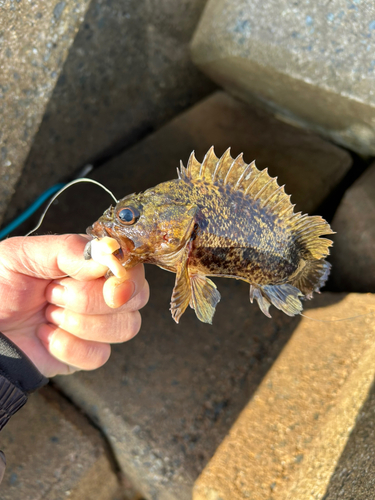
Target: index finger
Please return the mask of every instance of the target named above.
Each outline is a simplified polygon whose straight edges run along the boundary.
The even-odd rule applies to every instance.
[[[148,297],[148,287],[145,279],[144,266],[140,264],[132,269],[126,270],[126,279],[115,283],[111,281],[113,277],[106,281],[104,278],[87,281],[78,281],[73,278],[65,278],[51,282],[46,289],[45,296],[48,302],[57,306],[63,307],[77,313],[88,315],[95,314],[115,314],[125,312],[132,312],[140,309],[147,303]]]
[[[108,268],[91,260],[85,260],[83,256],[84,248],[90,238],[83,235],[73,234],[66,234],[64,235],[50,235],[9,238],[0,243],[0,250],[2,254],[2,259],[6,264],[7,269],[15,272],[24,274],[29,276],[47,279],[57,279],[66,276],[71,276],[78,280],[91,280],[105,275]]]

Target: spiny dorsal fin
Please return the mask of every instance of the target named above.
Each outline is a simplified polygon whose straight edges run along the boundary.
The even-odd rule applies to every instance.
[[[249,164],[245,163],[242,152],[236,159],[232,158],[229,147],[220,158],[215,155],[213,145],[207,153],[200,164],[196,158],[194,152],[191,153],[186,169],[182,163],[178,174],[180,179],[201,180],[208,182],[231,186],[235,190],[241,191],[254,201],[259,200],[260,206],[264,207],[268,207],[275,213],[282,213],[287,217],[293,214],[293,206],[290,201],[290,197],[285,193],[284,186],[279,186],[277,182],[277,178],[270,177],[267,169],[261,171],[257,169],[254,161]]]
[[[209,181],[212,179],[212,173],[218,161],[218,157],[215,155],[214,151],[214,147],[212,146],[209,150],[205,156],[201,165],[200,166],[199,177],[202,179]]]
[[[268,169],[258,170],[254,161],[249,164],[245,164],[242,153],[235,159],[231,157],[230,148],[219,158],[215,155],[213,145],[207,153],[200,164],[196,158],[194,152],[190,156],[186,169],[182,164],[179,173],[179,178],[183,179],[198,180],[230,186],[234,190],[241,191],[254,202],[258,201],[259,207],[268,209],[280,218],[290,228],[295,239],[301,245],[304,258],[308,260],[325,258],[329,253],[329,248],[332,244],[331,240],[320,238],[321,235],[334,234],[327,222],[319,216],[312,217],[298,213],[294,214],[294,206],[290,200],[290,196],[285,193],[284,186],[279,186],[276,178],[272,178],[268,173]]]

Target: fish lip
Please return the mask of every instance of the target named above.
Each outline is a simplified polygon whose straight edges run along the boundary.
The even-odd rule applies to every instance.
[[[86,229],[86,233],[94,239],[99,239],[108,236],[112,237],[103,225],[97,222],[96,222],[91,226],[90,226]]]
[[[117,238],[111,234],[110,235],[110,230],[112,225],[112,221],[114,213],[115,208],[111,205],[104,213],[99,219],[86,229],[86,233],[94,238],[102,238],[108,236],[113,238],[117,240]],[[108,225],[110,222],[111,226],[109,228]]]
[[[105,237],[109,237],[117,241],[121,249],[125,253],[129,253],[131,249],[134,245],[133,241],[129,238],[119,238],[116,233],[115,229],[110,226],[108,226],[97,220],[93,225],[87,228],[86,233],[94,239],[100,239]],[[129,242],[129,244],[126,243]]]

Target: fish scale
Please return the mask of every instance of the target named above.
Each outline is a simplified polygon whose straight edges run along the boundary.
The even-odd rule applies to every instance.
[[[220,295],[216,286],[207,276],[213,276],[240,279],[250,284],[250,302],[256,299],[262,312],[270,317],[269,310],[271,304],[291,316],[302,313],[301,299],[310,299],[324,284],[329,275],[330,265],[325,259],[333,242],[320,236],[334,234],[328,223],[320,217],[296,213],[283,186],[279,186],[276,178],[270,177],[267,170],[258,170],[254,161],[246,165],[242,154],[232,159],[229,149],[218,159],[212,146],[201,163],[191,154],[186,169],[181,162],[177,179],[163,183],[142,193],[129,195],[119,201],[115,207],[106,211],[87,231],[94,239],[109,236],[117,240],[122,250],[118,257],[126,269],[141,263],[151,263],[177,274],[171,302],[172,316],[177,323],[189,304],[201,321],[211,323]]]

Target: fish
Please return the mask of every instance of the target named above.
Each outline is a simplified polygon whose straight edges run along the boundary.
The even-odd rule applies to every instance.
[[[323,217],[296,213],[284,186],[279,185],[276,178],[270,176],[267,169],[259,170],[254,161],[247,165],[242,154],[232,159],[230,148],[218,159],[212,146],[200,164],[193,152],[190,156],[186,168],[181,161],[177,179],[162,183],[141,193],[128,195],[106,210],[102,216],[86,230],[92,238],[100,239],[108,236],[116,240],[120,248],[115,255],[126,269],[141,263],[149,263],[176,274],[170,309],[173,318],[177,324],[189,304],[199,320],[211,324],[218,303],[221,297],[216,285],[210,278],[215,277],[233,278],[250,284],[250,303],[256,300],[261,310],[266,316],[271,317],[269,310],[272,305],[291,317],[302,313],[303,308],[301,300],[309,299],[325,285],[331,265],[326,261],[332,241],[321,236],[335,234]]]

